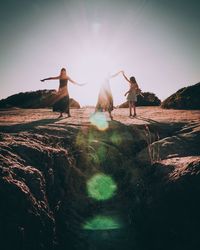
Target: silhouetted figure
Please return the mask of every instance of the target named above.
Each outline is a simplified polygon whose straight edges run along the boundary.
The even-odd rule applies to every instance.
[[[63,113],[67,113],[69,118],[71,116],[70,113],[69,93],[68,90],[68,81],[69,81],[74,84],[81,86],[85,85],[84,84],[80,84],[73,80],[68,76],[65,68],[62,68],[59,76],[46,78],[41,80],[43,82],[47,80],[55,80],[59,79],[60,85],[59,83],[59,88],[57,94],[56,101],[53,106],[53,111],[61,112],[59,118],[63,117]]]
[[[129,117],[132,117],[132,108],[133,108],[134,114],[133,116],[136,116],[136,109],[137,95],[142,95],[137,83],[135,77],[130,77],[130,79],[127,78],[124,72],[125,71],[121,71],[125,79],[130,83],[130,87],[128,91],[125,93],[125,97],[127,94],[127,100],[129,103]]]
[[[110,76],[111,75],[107,75],[104,80],[102,85],[101,85],[98,97],[98,100],[96,106],[96,111],[102,111],[100,112],[106,111],[108,112],[111,119],[113,119],[111,113],[113,109],[113,99],[111,90],[110,85],[110,79],[121,73],[119,72],[115,74]]]

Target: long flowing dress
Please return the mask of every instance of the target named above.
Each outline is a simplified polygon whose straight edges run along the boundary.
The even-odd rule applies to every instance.
[[[103,83],[100,89],[99,96],[98,94],[98,99],[96,107],[96,111],[106,111],[111,112],[113,109],[113,99],[110,86],[109,79],[110,78],[106,78]]]
[[[60,79],[59,91],[58,91],[55,102],[53,106],[53,111],[62,112],[68,113],[69,115],[69,95],[67,87],[68,81],[68,79]]]

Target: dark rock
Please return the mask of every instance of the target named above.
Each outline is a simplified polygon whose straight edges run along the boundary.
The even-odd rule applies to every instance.
[[[80,108],[80,104],[75,100],[71,98],[70,99],[70,106],[71,108],[75,108],[79,109]]]
[[[148,147],[141,150],[137,156],[137,160],[144,164],[148,165],[152,163],[153,162],[161,160],[175,157],[192,156],[197,156],[199,155],[200,133],[200,127],[198,123],[194,123],[193,125],[187,125],[181,130],[177,132],[172,136],[166,137],[152,143],[148,145]],[[149,153],[150,151],[150,158],[146,156],[148,151]]]
[[[199,225],[200,217],[199,213],[200,205],[200,198],[199,194],[200,190],[200,156],[190,157],[179,157],[167,159],[153,165],[154,169],[154,178],[149,176],[149,184],[151,187],[151,199],[146,206],[147,206],[146,215],[149,218],[140,225],[145,228],[143,232],[147,237],[150,247],[147,249],[182,249],[186,250],[191,249],[198,249],[200,245],[200,240],[198,236],[199,232]]]
[[[51,108],[53,105],[56,99],[56,94],[55,90],[37,90],[39,91],[34,91],[22,93],[20,93],[10,96],[5,99],[0,100],[0,109],[9,108]],[[80,106],[78,102],[71,98],[70,99],[70,107],[75,108],[80,108]]]
[[[159,106],[161,103],[160,99],[153,93],[147,92],[142,92],[143,97],[142,95],[141,97],[141,95],[137,96],[137,101],[136,105],[139,106]],[[130,103],[126,102],[124,103],[120,105],[119,104],[119,108],[128,108]]]
[[[76,127],[57,123],[29,128],[26,132],[18,127],[17,133],[13,128],[0,134],[0,201],[0,242],[2,250],[64,250],[107,249],[125,250],[140,249],[159,250],[195,250],[199,248],[199,234],[200,186],[200,159],[198,150],[199,136],[199,123],[175,124],[174,129],[170,126],[159,124],[136,126],[128,126],[112,120],[106,130],[102,131],[91,125]],[[87,183],[96,173],[102,173],[111,177],[116,185],[117,189],[114,195],[108,200],[96,200],[88,196]],[[115,230],[86,230],[82,227],[88,219],[98,215],[119,217],[123,227]]]
[[[13,168],[7,169],[0,167],[1,176],[0,183],[0,195],[1,199],[0,208],[0,217],[1,225],[0,227],[1,249],[36,249],[53,249],[55,237],[55,223],[53,215],[49,208],[44,191],[44,181],[40,172],[33,168],[29,167],[25,168],[21,168],[18,166],[13,166]]]
[[[196,110],[200,109],[200,83],[197,83],[197,84],[183,88],[182,88],[162,102],[161,108],[171,109],[186,109]]]

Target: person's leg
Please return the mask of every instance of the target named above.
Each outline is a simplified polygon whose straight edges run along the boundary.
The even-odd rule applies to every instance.
[[[113,120],[113,115],[112,117],[111,111],[107,111],[109,112],[110,119]]]
[[[133,104],[134,116],[136,116],[136,106],[134,101]]]
[[[130,100],[129,102],[129,117],[133,116],[132,115],[132,104]]]
[[[63,113],[61,111],[60,114],[58,118],[59,118],[63,117]]]
[[[66,112],[68,115],[68,117],[71,117],[70,110],[70,101],[69,96],[66,96]]]

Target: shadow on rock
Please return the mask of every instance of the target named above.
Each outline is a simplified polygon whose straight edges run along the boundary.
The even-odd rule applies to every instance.
[[[199,200],[199,158],[191,145],[196,145],[199,138],[198,134],[199,124],[188,125],[176,124],[172,127],[153,123],[148,126],[127,126],[115,121],[110,122],[108,128],[101,130],[94,126],[86,126],[78,127],[67,125],[57,124],[50,120],[41,120],[29,124],[17,125],[0,134],[1,141],[0,188],[0,212],[1,220],[0,229],[1,249],[6,250],[16,249],[45,250],[112,249],[131,249],[145,250],[168,249],[176,250],[183,249],[197,249],[199,242],[197,237],[200,205]],[[159,157],[153,159],[152,150],[156,144],[160,145]],[[175,144],[173,148],[169,141]]]

